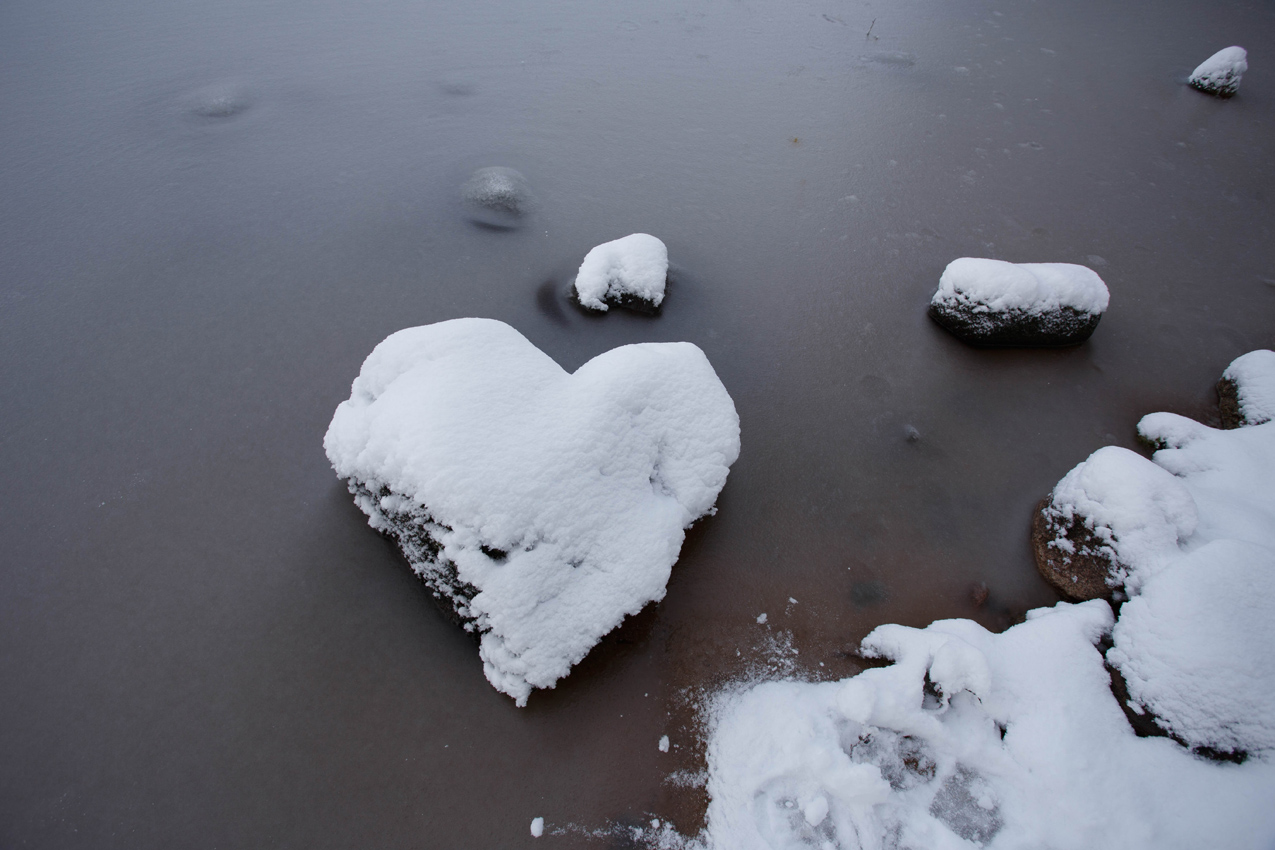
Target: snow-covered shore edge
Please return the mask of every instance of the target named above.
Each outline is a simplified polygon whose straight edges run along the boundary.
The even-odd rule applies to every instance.
[[[1240,358],[1224,373],[1236,386],[1244,421],[1237,430],[1216,430],[1172,414],[1150,414],[1139,423],[1143,436],[1161,446],[1151,460],[1127,453],[1156,473],[1132,479],[1131,489],[1088,487],[1095,482],[1120,485],[1126,459],[1118,454],[1087,478],[1075,473],[1058,486],[1064,494],[1087,493],[1108,507],[1109,544],[1124,545],[1130,567],[1119,577],[1128,601],[1063,602],[1029,612],[1025,621],[997,635],[968,620],[941,620],[921,629],[885,624],[864,638],[860,652],[892,663],[837,682],[767,681],[726,687],[706,702],[709,807],[706,826],[696,837],[681,836],[666,823],[630,837],[647,846],[746,850],[768,848],[1096,848],[1192,848],[1216,846],[1270,850],[1275,834],[1275,634],[1268,615],[1275,602],[1275,423],[1264,419],[1275,378],[1275,353],[1255,352]],[[1127,688],[1123,707],[1113,688],[1122,678]],[[1143,714],[1140,736],[1126,713]]]

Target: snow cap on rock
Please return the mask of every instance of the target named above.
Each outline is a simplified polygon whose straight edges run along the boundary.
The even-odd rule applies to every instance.
[[[1237,46],[1231,46],[1218,51],[1198,66],[1190,76],[1189,81],[1192,86],[1202,91],[1222,97],[1230,97],[1236,95],[1243,74],[1247,69],[1246,52],[1244,48]]]
[[[375,528],[395,536],[413,568],[481,639],[480,651],[488,681],[523,705],[532,689],[552,687],[602,637],[649,602],[661,599],[688,526],[710,511],[739,452],[739,420],[732,401],[703,352],[690,342],[625,345],[599,355],[570,375],[513,328],[495,320],[469,318],[402,330],[382,341],[367,358],[347,400],[338,406],[323,442],[328,456]]]
[[[1015,310],[1038,313],[1061,307],[1069,307],[1081,313],[1102,313],[1108,307],[1109,295],[1107,288],[1097,273],[1084,266],[1065,263],[1036,263],[1016,264],[1000,260],[966,257],[951,262],[941,276],[939,286],[932,299],[932,303],[959,301],[973,302],[989,311]]]
[[[579,302],[585,307],[599,311],[607,311],[609,303],[622,304],[636,302],[655,308],[663,302],[668,271],[668,254],[665,243],[650,234],[637,233],[596,246],[587,253],[578,271],[574,285]]]

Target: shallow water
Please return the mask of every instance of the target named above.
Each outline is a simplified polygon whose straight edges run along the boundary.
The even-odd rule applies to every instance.
[[[1033,504],[1073,465],[1102,444],[1134,445],[1136,419],[1156,409],[1212,417],[1212,385],[1233,356],[1275,343],[1271,55],[1275,10],[1271,3],[907,1],[903,2],[426,4],[17,1],[0,8],[0,426],[5,554],[0,616],[0,844],[7,847],[330,846],[523,847],[531,818],[543,815],[554,847],[583,842],[554,830],[660,817],[695,830],[703,795],[666,780],[674,769],[698,769],[687,694],[783,659],[804,675],[844,675],[858,668],[846,653],[875,624],[970,616],[995,629],[1055,597],[1033,570],[1026,536]],[[687,339],[704,348],[740,410],[743,448],[714,516],[691,531],[664,600],[616,631],[558,686],[519,710],[485,682],[472,640],[447,623],[389,545],[370,531],[322,456],[321,434],[367,352],[400,327],[471,315],[507,320],[570,370],[619,343]],[[945,263],[964,255],[1092,264],[1110,285],[1113,304],[1089,344],[1060,351],[979,351],[962,346],[924,316]],[[589,247],[637,230],[664,238],[675,269],[661,316],[584,316],[562,294]],[[497,232],[465,221],[457,188],[474,169],[492,164],[521,170],[539,202],[522,230]],[[1234,101],[1216,101],[1182,85],[1195,63],[1239,40],[1253,65]]]

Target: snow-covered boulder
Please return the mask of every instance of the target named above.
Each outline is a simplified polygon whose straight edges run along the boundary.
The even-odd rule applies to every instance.
[[[1237,93],[1243,73],[1247,70],[1246,52],[1244,48],[1232,45],[1217,52],[1203,62],[1194,70],[1189,79],[1190,85],[1202,91],[1224,98],[1232,97]]]
[[[711,510],[739,450],[739,423],[733,403],[702,351],[690,343],[627,345],[599,355],[570,375],[509,325],[487,319],[460,319],[396,332],[377,346],[365,361],[348,400],[338,406],[324,441],[327,455],[372,526],[395,539],[415,571],[468,629],[480,636],[480,653],[489,682],[523,706],[532,688],[550,688],[607,633],[650,601],[661,599],[688,526]]]
[[[1223,426],[1229,428],[1260,424],[1275,419],[1275,350],[1257,350],[1244,355],[1233,361],[1225,371],[1217,386],[1220,410]]]
[[[1081,343],[1092,334],[1109,302],[1108,288],[1095,272],[1084,266],[1062,263],[1042,263],[1016,264],[993,259],[961,258],[950,263],[943,273],[929,309],[932,318],[964,341],[977,345],[998,346],[1064,346]]]
[[[1188,745],[1220,753],[1275,753],[1275,554],[1275,550],[1241,540],[1220,539],[1208,543],[1182,557],[1121,608],[1107,660],[1123,675],[1132,704],[1141,712],[1149,712],[1161,728]]]
[[[461,188],[461,197],[468,215],[474,221],[491,227],[511,229],[519,226],[532,207],[533,199],[529,184],[523,175],[514,169],[502,167],[489,167],[476,170]]]
[[[1113,446],[1101,448],[1067,474],[1040,507],[1035,517],[1032,540],[1037,566],[1043,577],[1070,601],[1112,597],[1116,591],[1136,592],[1143,582],[1180,553],[1180,544],[1197,529],[1196,505],[1185,485],[1170,473],[1135,452]]]
[[[658,308],[664,299],[668,268],[668,253],[665,244],[653,235],[637,233],[596,246],[587,253],[578,271],[574,285],[575,296],[583,307],[598,311],[607,311],[610,304],[650,312]]]

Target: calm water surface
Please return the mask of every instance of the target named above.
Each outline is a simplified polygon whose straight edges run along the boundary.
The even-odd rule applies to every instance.
[[[666,781],[671,771],[701,768],[687,704],[699,689],[786,657],[800,675],[844,676],[858,669],[845,652],[876,624],[969,616],[994,629],[1054,598],[1032,567],[1026,534],[1033,504],[1073,465],[1102,444],[1134,445],[1136,419],[1156,409],[1212,417],[1212,384],[1233,356],[1275,343],[1275,58],[1275,6],[1268,2],[948,0],[645,3],[270,2],[15,0],[0,7],[0,540],[0,847],[529,847],[529,820],[591,828],[657,816],[696,830],[703,793]],[[463,316],[509,321],[569,370],[621,343],[689,339],[705,349],[741,413],[743,449],[714,517],[692,530],[664,599],[605,640],[561,685],[519,710],[485,682],[472,640],[448,624],[390,546],[371,531],[326,463],[320,438],[367,352],[394,329]],[[963,346],[924,317],[943,266],[962,255],[1091,264],[1111,286],[1112,306],[1089,344],[1064,351],[978,351]],[[583,316],[561,294],[590,246],[638,230],[662,237],[675,267],[662,316]],[[499,233],[466,222],[455,192],[475,167],[519,168],[540,202],[524,229]],[[1219,102],[1182,85],[1197,62],[1236,41],[1249,48],[1252,67],[1236,100]],[[585,843],[578,833],[540,840],[564,848]]]

